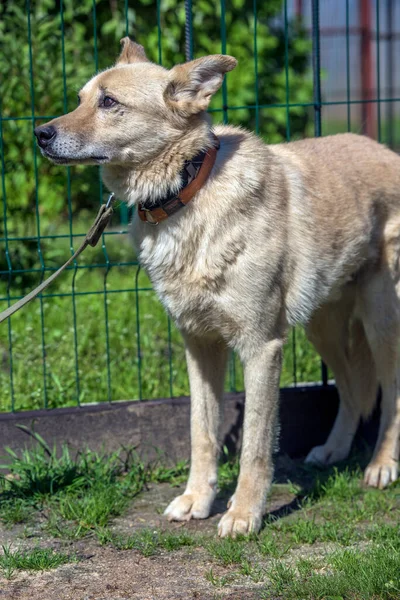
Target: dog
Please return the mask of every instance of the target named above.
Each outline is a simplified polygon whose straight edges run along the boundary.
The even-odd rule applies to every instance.
[[[225,74],[237,65],[235,58],[224,55],[207,56],[167,69],[150,62],[141,46],[124,37],[122,50],[115,66],[93,77],[79,92],[80,104],[74,111],[35,129],[42,154],[58,165],[102,164],[105,185],[130,205],[139,206],[131,227],[139,258],[163,304],[180,329],[185,343],[191,395],[191,465],[186,490],[166,508],[167,519],[179,521],[208,518],[217,490],[218,431],[225,370],[229,351],[236,350],[244,366],[246,400],[240,470],[236,490],[217,528],[221,537],[259,531],[273,474],[272,453],[275,445],[282,350],[290,325],[303,324],[310,340],[334,373],[340,396],[340,406],[334,426],[325,444],[312,449],[305,461],[328,466],[347,457],[360,419],[369,416],[375,404],[379,385],[382,391],[380,429],[374,453],[365,473],[365,484],[382,489],[398,478],[400,414],[399,379],[400,285],[400,158],[392,151],[365,137],[349,133],[270,146],[242,128],[218,125],[212,129],[206,110],[213,95],[220,87]]]

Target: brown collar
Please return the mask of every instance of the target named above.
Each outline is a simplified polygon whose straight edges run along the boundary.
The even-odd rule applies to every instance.
[[[185,206],[201,188],[207,179],[215,163],[217,152],[220,146],[218,138],[213,134],[214,142],[214,146],[205,151],[201,152],[189,161],[185,161],[185,164],[181,174],[183,183],[178,193],[171,194],[167,197],[158,201],[157,204],[150,204],[146,202],[139,204],[138,211],[139,216],[142,221],[155,225],[164,220]]]

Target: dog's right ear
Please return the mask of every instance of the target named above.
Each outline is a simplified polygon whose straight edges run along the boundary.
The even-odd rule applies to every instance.
[[[127,64],[131,64],[137,62],[150,62],[145,53],[143,46],[134,42],[128,37],[125,37],[120,40],[122,47],[121,53],[117,60],[116,65]]]
[[[237,64],[237,60],[231,56],[225,55],[211,55],[188,62],[184,64],[175,66],[169,73],[169,82],[164,93],[164,98],[168,106],[181,115],[185,117],[195,114],[207,109],[212,96],[221,87],[225,73],[232,70]]]

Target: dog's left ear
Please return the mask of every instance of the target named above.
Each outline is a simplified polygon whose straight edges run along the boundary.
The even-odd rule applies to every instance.
[[[164,93],[164,97],[166,102],[172,109],[177,111],[184,116],[189,116],[200,112],[207,109],[212,96],[221,87],[223,79],[225,73],[231,71],[237,64],[237,60],[231,56],[225,55],[212,55],[194,60],[184,64],[175,66],[170,72],[170,80]]]
[[[143,46],[132,41],[129,37],[125,37],[120,40],[122,47],[121,53],[117,60],[116,65],[123,64],[129,64],[137,62],[150,62],[145,53]]]

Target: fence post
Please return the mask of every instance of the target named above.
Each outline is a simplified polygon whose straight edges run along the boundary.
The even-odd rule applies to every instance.
[[[394,98],[395,93],[394,90],[394,71],[395,67],[394,62],[393,27],[393,20],[394,16],[393,5],[393,0],[387,0],[387,59],[387,88],[386,97],[390,100],[386,104],[386,137],[387,135],[386,142],[390,148],[394,148],[394,129],[395,125],[394,120],[394,107],[393,103],[390,99]]]
[[[376,129],[374,115],[374,107],[372,103],[373,78],[372,59],[372,47],[371,24],[372,20],[371,13],[371,4],[370,0],[360,0],[360,25],[361,29],[360,50],[361,78],[361,85],[362,101],[361,110],[361,124],[362,132],[372,138],[376,139]]]
[[[193,58],[193,36],[192,13],[192,0],[185,0],[185,53],[186,61],[191,61]]]
[[[319,0],[312,0],[312,55],[313,77],[314,105],[314,124],[315,136],[317,137],[321,136],[321,77],[320,54],[320,34],[319,11]]]
[[[318,137],[322,135],[321,124],[321,109],[322,105],[321,94],[321,76],[320,53],[320,33],[319,10],[319,0],[312,0],[312,55],[313,77],[314,103],[314,128],[315,136]],[[327,367],[323,361],[321,361],[321,374],[323,386],[326,386],[328,382],[328,374]]]

